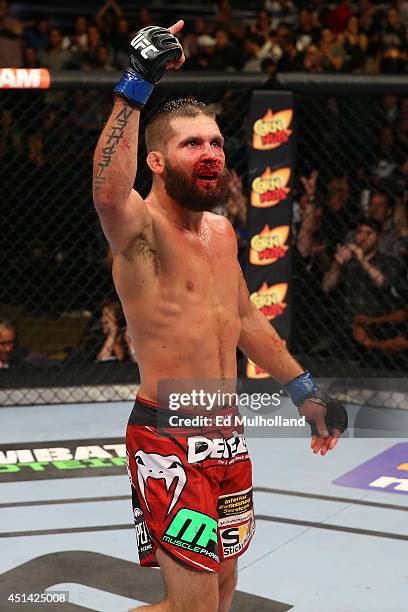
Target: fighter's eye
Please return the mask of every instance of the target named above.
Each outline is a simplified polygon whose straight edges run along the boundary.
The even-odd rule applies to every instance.
[[[221,142],[218,140],[214,140],[211,142],[211,146],[219,148],[222,146]]]
[[[180,464],[176,463],[178,462],[173,462],[169,467],[169,469],[174,469],[178,468]]]
[[[189,146],[191,146],[195,147],[198,143],[199,142],[195,139],[192,139],[187,142],[188,147]]]
[[[140,464],[138,465],[143,465],[143,466],[145,465],[142,459],[140,458],[142,457],[136,456],[135,457],[136,463]]]

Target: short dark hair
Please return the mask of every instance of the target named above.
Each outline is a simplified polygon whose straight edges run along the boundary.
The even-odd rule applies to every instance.
[[[200,115],[204,115],[215,120],[216,116],[214,107],[191,98],[183,98],[167,102],[152,116],[147,125],[145,132],[145,140],[148,153],[153,150],[162,150],[164,145],[166,145],[168,140],[172,136],[171,120],[178,118],[194,118]]]
[[[380,236],[382,232],[382,227],[380,222],[374,219],[368,217],[367,217],[360,218],[357,228],[363,225],[369,226],[372,229]]]

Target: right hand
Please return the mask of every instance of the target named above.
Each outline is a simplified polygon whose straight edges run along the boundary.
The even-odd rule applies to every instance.
[[[340,265],[344,264],[350,260],[353,254],[349,246],[350,245],[337,245],[336,253],[335,254],[335,258],[336,262]]]
[[[185,59],[182,47],[175,34],[183,28],[184,22],[180,20],[168,29],[157,26],[151,26],[140,29],[130,43],[130,53],[129,68],[144,79],[153,84],[159,81],[167,68],[179,68],[183,63]]]

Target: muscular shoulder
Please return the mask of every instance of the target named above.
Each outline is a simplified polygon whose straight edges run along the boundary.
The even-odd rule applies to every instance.
[[[232,225],[228,219],[221,215],[215,214],[210,212],[206,212],[206,221],[211,229],[215,234],[219,234],[232,241],[235,246],[236,242],[236,236],[235,231]]]

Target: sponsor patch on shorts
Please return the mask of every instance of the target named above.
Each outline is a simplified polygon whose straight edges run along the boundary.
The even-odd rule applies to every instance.
[[[153,542],[149,532],[137,494],[134,488],[132,486],[132,500],[134,519],[136,538],[140,562],[153,553]]]
[[[252,486],[248,489],[237,492],[233,494],[223,495],[219,497],[217,508],[219,518],[222,519],[227,517],[239,515],[244,513],[253,508]]]
[[[163,543],[170,544],[188,551],[206,556],[219,563],[217,529],[217,521],[208,515],[186,508],[179,510],[164,533],[161,539]]]
[[[220,528],[219,532],[223,555],[226,558],[234,556],[240,553],[249,543],[255,530],[255,520],[251,511],[251,516],[244,522],[238,525]]]

